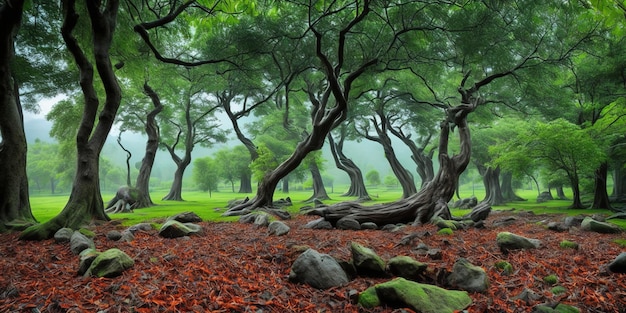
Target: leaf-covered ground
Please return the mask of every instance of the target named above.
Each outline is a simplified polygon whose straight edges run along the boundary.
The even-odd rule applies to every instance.
[[[102,251],[116,246],[134,258],[135,266],[118,278],[77,278],[78,257],[71,253],[68,244],[55,244],[53,240],[38,242],[17,241],[17,234],[0,235],[0,260],[0,312],[393,312],[394,308],[382,307],[367,311],[351,303],[350,291],[361,291],[372,285],[390,279],[359,277],[345,286],[323,291],[287,281],[291,264],[307,246],[341,259],[350,259],[349,242],[355,241],[374,249],[384,260],[399,255],[408,255],[429,264],[427,283],[437,283],[437,274],[451,269],[457,258],[463,257],[485,269],[489,274],[491,285],[488,292],[471,294],[473,302],[469,312],[529,312],[535,305],[546,302],[560,302],[574,305],[586,312],[626,312],[626,274],[611,274],[606,271],[606,265],[625,249],[612,241],[625,235],[607,235],[584,232],[576,229],[562,233],[548,231],[539,221],[557,217],[548,216],[519,215],[513,226],[493,227],[491,223],[509,213],[498,212],[491,215],[486,228],[457,231],[452,235],[438,235],[434,226],[408,227],[397,233],[367,230],[362,231],[312,230],[300,227],[313,217],[300,216],[287,222],[292,228],[288,236],[267,236],[267,229],[248,224],[230,223],[201,223],[205,234],[187,239],[162,239],[154,231],[137,233],[133,243],[108,241],[104,235],[108,230],[125,228],[114,222],[95,227],[97,248]],[[543,240],[545,248],[502,254],[495,243],[496,233],[506,231]],[[411,245],[398,245],[402,237],[412,233],[421,233],[421,241],[430,247],[442,249],[442,259],[436,260],[417,254],[414,248],[420,240]],[[566,289],[565,293],[555,296],[551,291],[553,287],[542,280],[549,275],[557,275],[559,285]],[[525,289],[530,289],[541,296],[530,303],[513,299]],[[514,272],[508,276],[502,274],[493,265],[502,259],[512,263]],[[559,248],[559,243],[565,239],[579,243],[579,250]]]

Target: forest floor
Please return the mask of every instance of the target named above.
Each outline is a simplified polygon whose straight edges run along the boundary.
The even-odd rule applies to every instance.
[[[397,232],[368,230],[352,231],[303,229],[303,225],[315,217],[298,216],[286,223],[292,228],[289,234],[279,237],[267,235],[267,229],[240,223],[201,223],[205,233],[190,238],[166,239],[159,237],[156,230],[137,233],[133,242],[116,242],[105,239],[106,231],[125,228],[116,221],[94,227],[96,248],[101,251],[116,247],[135,259],[134,267],[115,278],[83,278],[76,275],[79,259],[69,251],[69,244],[57,244],[52,240],[37,242],[17,241],[17,234],[0,234],[0,312],[412,312],[386,307],[364,310],[350,300],[351,291],[361,292],[369,286],[391,279],[359,277],[344,286],[323,290],[289,282],[288,277],[291,265],[306,246],[345,260],[350,259],[350,242],[354,241],[371,248],[386,260],[397,255],[408,255],[428,264],[426,283],[436,283],[437,273],[451,270],[456,259],[463,257],[487,270],[491,286],[486,293],[470,293],[473,302],[467,312],[530,312],[536,304],[560,302],[573,305],[585,312],[626,312],[626,274],[608,273],[605,266],[626,248],[613,241],[623,239],[624,235],[609,235],[584,232],[575,228],[561,233],[547,230],[544,223],[549,220],[561,220],[563,216],[495,211],[489,218],[484,229],[459,230],[450,235],[438,235],[433,225],[408,226]],[[511,252],[507,255],[501,253],[495,242],[496,234],[502,230],[543,240],[543,248]],[[442,258],[438,260],[416,254],[413,245],[398,245],[402,238],[410,233],[432,234],[420,238],[429,247],[442,249]],[[543,277],[556,274],[559,286],[565,287],[565,293],[556,296],[550,291],[554,286],[544,282]],[[493,265],[502,259],[512,263],[514,272],[508,276],[503,274]],[[494,227],[492,222],[513,214],[518,218],[514,224],[504,227]],[[539,295],[538,299],[526,301],[514,298],[527,288]],[[570,240],[580,244],[579,250],[559,248],[561,240]]]

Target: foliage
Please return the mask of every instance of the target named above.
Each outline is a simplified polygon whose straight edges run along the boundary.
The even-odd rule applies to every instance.
[[[213,191],[217,191],[219,175],[219,166],[213,158],[207,157],[202,158],[198,158],[194,160],[193,177],[196,184],[200,190],[206,192],[208,191],[211,197]]]
[[[214,156],[215,161],[215,165],[217,168],[219,177],[231,184],[232,191],[234,192],[234,183],[243,175],[250,175],[251,170],[250,165],[251,162],[249,153],[244,146],[239,145],[229,149],[227,148],[217,151]]]
[[[381,182],[380,175],[378,171],[373,169],[366,173],[365,178],[368,183],[369,184],[375,186],[379,185]]]

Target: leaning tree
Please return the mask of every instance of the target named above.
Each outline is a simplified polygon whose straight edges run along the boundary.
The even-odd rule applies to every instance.
[[[20,239],[43,239],[50,238],[59,229],[63,227],[76,228],[93,220],[110,220],[105,212],[99,184],[99,161],[100,153],[112,126],[121,101],[121,90],[114,72],[109,53],[112,44],[116,23],[119,4],[118,0],[111,0],[104,3],[97,1],[85,1],[86,13],[90,21],[91,44],[89,48],[83,48],[74,33],[81,20],[76,8],[78,4],[73,0],[62,1],[63,16],[64,20],[61,32],[67,48],[72,56],[80,72],[80,84],[84,99],[82,118],[76,135],[77,167],[69,200],[61,212],[48,222],[30,227],[21,234]],[[98,95],[92,62],[85,51],[92,51],[98,76],[106,95],[103,105]]]

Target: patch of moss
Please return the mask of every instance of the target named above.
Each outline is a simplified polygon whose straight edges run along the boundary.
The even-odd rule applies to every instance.
[[[559,295],[564,294],[568,291],[567,290],[565,287],[561,286],[556,286],[551,289],[551,293],[555,295]]]
[[[503,260],[500,260],[494,264],[495,267],[503,273],[501,274],[508,275],[509,275],[513,273],[513,269],[512,265],[508,262]]]
[[[358,304],[364,307],[365,308],[373,308],[381,305],[381,302],[377,294],[375,286],[372,286],[359,294],[358,299]]]
[[[89,238],[95,238],[96,234],[92,231],[88,229],[84,228],[80,228],[78,231],[85,236]]]
[[[626,247],[626,239],[615,239],[613,242],[617,244],[622,247]]]
[[[451,235],[453,234],[453,230],[450,228],[444,228],[440,229],[437,233],[441,235]]]
[[[578,243],[567,240],[564,240],[560,242],[559,246],[564,249],[573,249],[577,250],[579,247]]]
[[[552,285],[556,285],[558,282],[558,277],[556,275],[552,274],[543,278],[543,281],[547,284]]]

